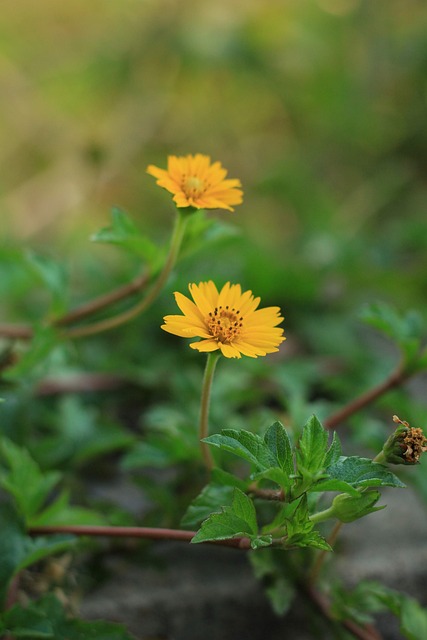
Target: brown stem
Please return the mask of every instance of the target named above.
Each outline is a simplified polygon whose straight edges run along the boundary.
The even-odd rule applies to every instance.
[[[100,296],[86,303],[55,320],[51,323],[55,326],[63,327],[80,321],[115,303],[127,298],[141,291],[149,283],[149,274],[146,272],[132,281],[106,294]]]
[[[58,318],[51,321],[50,324],[57,327],[65,327],[80,321],[102,310],[143,290],[148,284],[150,276],[147,272],[132,281],[123,285],[108,293],[100,296],[82,305]],[[33,336],[33,330],[31,326],[25,325],[3,323],[5,324],[0,324],[0,337],[12,339],[17,339],[30,340]]]
[[[323,424],[328,429],[334,429],[349,417],[363,408],[393,388],[397,387],[409,377],[408,372],[400,365],[386,380],[375,387],[369,390],[354,400],[350,402],[341,409],[325,420]]]
[[[39,535],[51,535],[61,533],[67,533],[81,536],[132,537],[155,540],[170,540],[190,542],[197,532],[181,530],[161,528],[137,527],[103,526],[72,525],[62,526],[53,526],[37,526],[29,528],[29,534],[34,536]],[[243,537],[224,540],[208,541],[219,545],[244,549],[250,549],[250,539]]]

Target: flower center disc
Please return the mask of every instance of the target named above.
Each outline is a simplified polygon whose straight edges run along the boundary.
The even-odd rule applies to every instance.
[[[215,308],[213,312],[210,312],[206,322],[211,335],[219,341],[223,343],[230,343],[238,337],[241,331],[243,318],[239,316],[239,311],[234,309],[229,310],[228,306],[224,307],[220,306]]]
[[[187,196],[192,197],[198,197],[203,193],[205,189],[205,185],[203,181],[198,178],[194,176],[189,176],[185,181],[184,190]]]

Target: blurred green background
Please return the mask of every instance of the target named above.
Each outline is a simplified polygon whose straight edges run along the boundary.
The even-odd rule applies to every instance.
[[[188,347],[164,335],[158,328],[163,314],[174,312],[173,289],[185,290],[188,282],[211,278],[221,285],[229,279],[261,296],[263,304],[281,304],[288,341],[282,348],[283,357],[324,356],[322,374],[299,368],[308,388],[329,386],[346,397],[385,375],[396,352],[374,366],[370,340],[360,345],[357,315],[366,302],[391,302],[400,312],[415,306],[425,319],[427,280],[426,172],[427,6],[423,0],[218,0],[214,3],[192,0],[76,0],[68,3],[3,0],[0,28],[0,176],[1,255],[0,288],[3,321],[39,321],[49,309],[43,286],[52,276],[23,263],[21,256],[30,250],[56,265],[56,293],[63,296],[55,308],[57,313],[136,276],[140,263],[115,248],[89,242],[90,236],[110,223],[110,209],[114,204],[127,211],[140,229],[162,245],[167,242],[174,213],[172,199],[144,172],[150,163],[165,167],[168,154],[204,153],[223,163],[232,178],[242,179],[245,201],[234,213],[216,212],[207,214],[224,225],[216,241],[186,258],[149,315],[116,334],[122,359],[110,352],[110,334],[72,348],[66,357],[90,369],[131,369],[132,362],[153,367],[153,348],[161,341],[195,360]],[[354,375],[345,386],[341,371]]]
[[[286,286],[294,289],[292,274],[303,289],[301,269],[326,274],[308,293],[325,296],[355,295],[354,283],[375,294],[397,295],[404,305],[426,284],[425,172],[427,75],[427,7],[422,0],[267,0],[219,0],[214,3],[188,0],[119,0],[61,3],[6,0],[2,3],[0,77],[2,98],[0,106],[0,152],[2,236],[60,255],[94,250],[86,245],[88,236],[107,221],[110,207],[115,204],[130,212],[143,228],[159,236],[170,220],[172,206],[166,194],[161,194],[144,169],[150,162],[165,167],[167,154],[205,153],[222,162],[244,185],[245,201],[232,218],[249,242],[254,241],[276,265],[300,272],[283,274]]]

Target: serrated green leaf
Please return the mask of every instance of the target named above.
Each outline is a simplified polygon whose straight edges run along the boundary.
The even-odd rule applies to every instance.
[[[203,522],[199,530],[193,538],[191,542],[197,543],[206,541],[230,539],[236,537],[245,536],[251,538],[258,537],[257,523],[255,509],[252,500],[236,487],[233,491],[232,505],[221,508],[221,511],[213,513]]]
[[[234,490],[232,503],[231,507],[234,514],[246,522],[250,528],[252,534],[257,534],[258,527],[257,526],[257,521],[255,507],[251,498],[239,489],[235,488]]]
[[[211,514],[208,519],[203,522],[199,530],[190,542],[194,543],[198,543],[215,540],[225,540],[243,536],[250,537],[252,533],[247,522],[233,514],[229,508],[224,508],[221,512]]]
[[[221,506],[230,506],[233,498],[234,488],[230,486],[224,486],[212,483],[205,487],[202,491],[192,502],[189,506],[181,521],[183,527],[191,528],[197,526],[213,512],[217,511]]]
[[[28,521],[37,513],[48,498],[52,490],[60,478],[59,472],[52,471],[43,473],[27,451],[17,446],[11,441],[5,438],[0,441],[0,458],[3,462],[3,471],[0,476],[0,485],[14,497],[23,517]]]
[[[330,546],[320,533],[314,528],[314,524],[310,519],[308,509],[307,496],[303,495],[297,507],[294,512],[293,517],[286,521],[286,534],[285,547],[291,548],[296,547],[312,547],[324,550],[332,550]]]
[[[261,470],[276,466],[276,461],[272,453],[261,437],[256,434],[243,430],[225,429],[219,434],[214,434],[202,440],[206,443],[232,453],[244,459],[254,465]]]
[[[340,440],[337,433],[334,431],[331,444],[325,455],[324,464],[325,469],[326,469],[333,464],[338,461],[342,454],[342,448]]]
[[[123,211],[118,208],[113,208],[111,212],[112,224],[108,227],[103,228],[99,231],[91,236],[91,241],[96,242],[113,244],[121,247],[135,254],[139,257],[144,259],[147,263],[153,266],[158,264],[161,253],[154,243],[142,234],[128,215]]]
[[[277,464],[288,476],[295,472],[292,448],[290,440],[286,430],[282,424],[277,421],[270,426],[266,432],[264,438],[265,443],[272,453]]]
[[[328,468],[328,477],[341,480],[353,486],[366,487],[385,486],[389,486],[397,488],[404,488],[405,484],[394,474],[384,466],[369,459],[355,456],[349,457],[341,457],[335,464]]]
[[[326,455],[326,449],[328,441],[328,434],[314,414],[307,422],[303,428],[301,436],[299,439],[296,451],[298,470],[302,470],[311,474],[321,471],[324,467],[324,463]]]

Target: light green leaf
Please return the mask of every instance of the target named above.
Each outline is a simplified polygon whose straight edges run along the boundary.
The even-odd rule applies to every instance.
[[[311,474],[315,474],[323,469],[326,455],[326,449],[328,441],[328,432],[322,426],[317,418],[313,415],[303,428],[301,436],[299,439],[296,451],[298,470],[302,470]]]
[[[139,257],[144,259],[147,263],[153,266],[158,264],[161,252],[150,240],[141,233],[128,215],[123,211],[118,208],[113,208],[111,213],[112,219],[112,224],[108,227],[102,229],[90,237],[93,242],[97,242],[113,244],[120,246],[126,250],[135,254]]]
[[[230,506],[233,498],[234,488],[230,486],[223,486],[212,483],[205,487],[202,491],[192,502],[189,506],[181,521],[183,527],[191,528],[197,526],[213,512],[217,511],[222,506]]]
[[[354,496],[346,494],[341,494],[335,497],[332,503],[334,511],[334,516],[342,522],[347,523],[352,522],[371,513],[385,508],[385,506],[376,507],[374,506],[378,501],[381,494],[377,491],[367,491]]]
[[[202,440],[211,445],[230,452],[246,460],[261,470],[276,466],[276,461],[271,451],[261,437],[256,434],[243,430],[223,429],[221,433],[212,435]]]
[[[234,488],[233,497],[231,506],[222,507],[221,511],[213,513],[203,522],[199,530],[193,538],[191,542],[196,543],[213,540],[223,540],[243,536],[253,539],[258,537],[255,509],[251,499],[238,489]]]
[[[265,434],[264,439],[265,443],[272,453],[277,464],[288,476],[294,473],[295,471],[292,449],[290,440],[286,430],[282,424],[277,421],[270,426]]]

